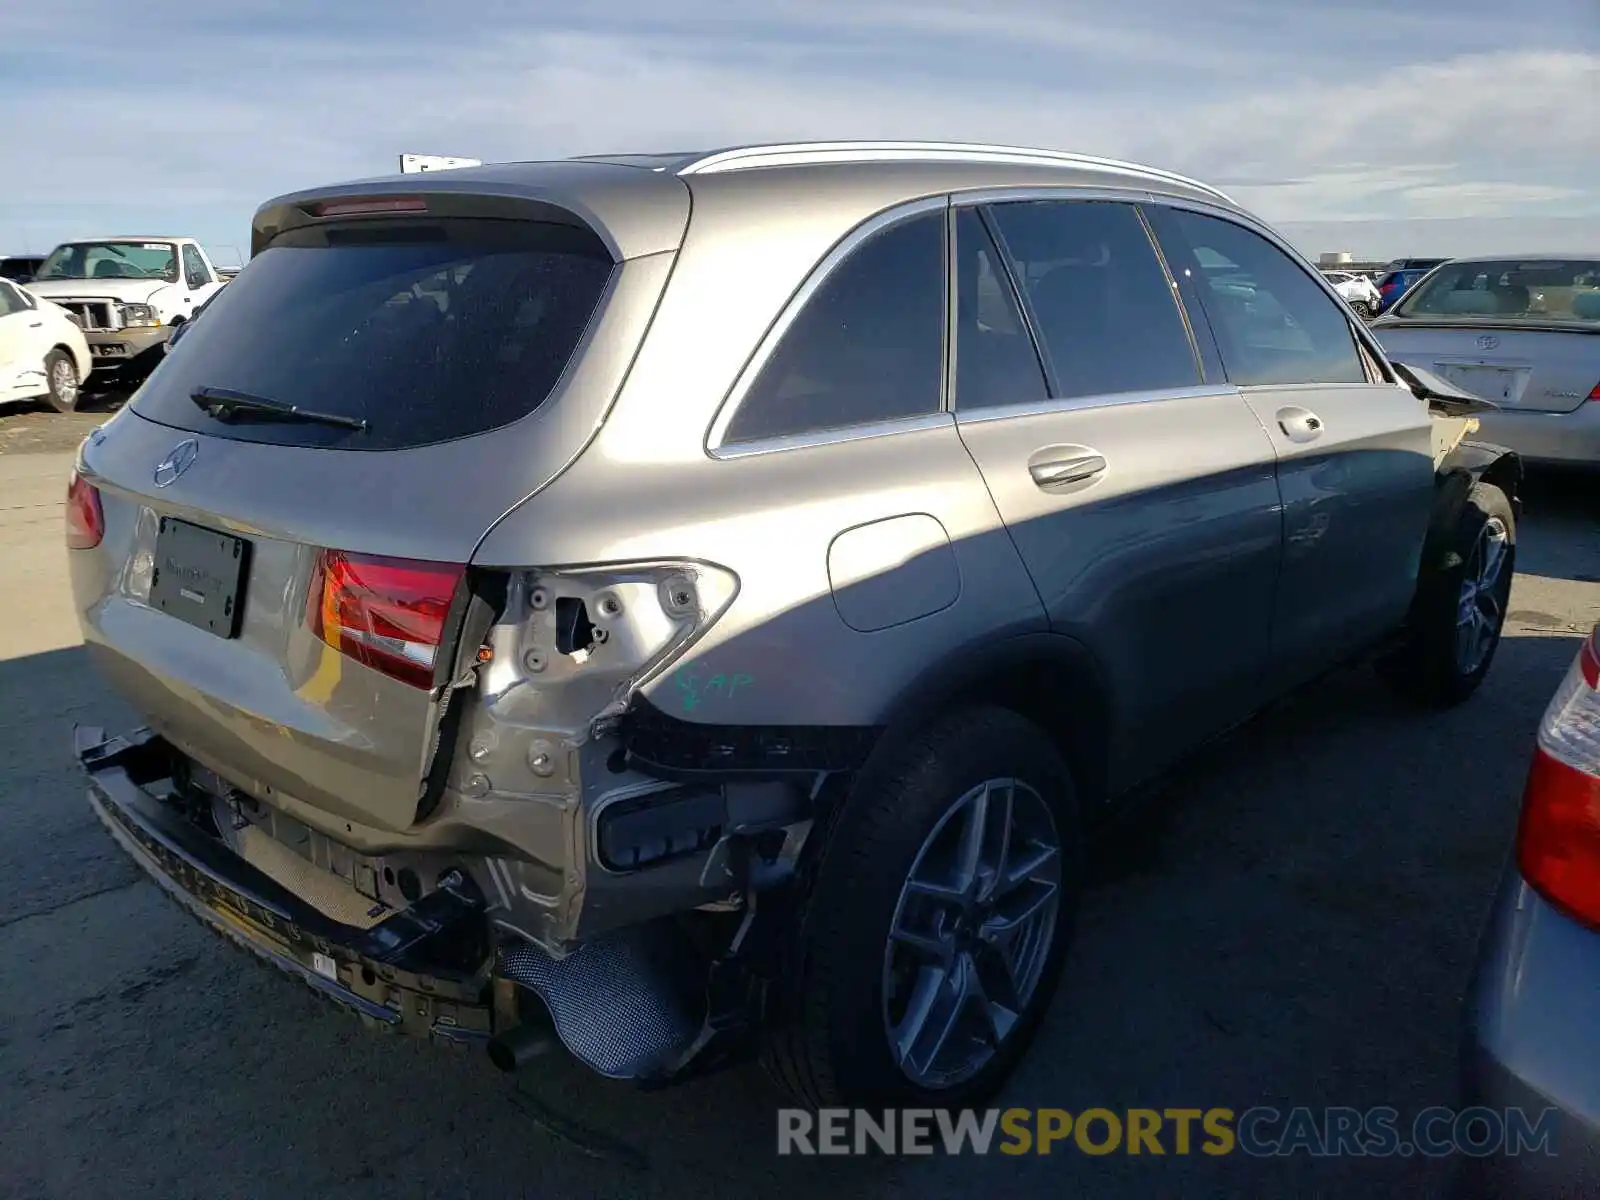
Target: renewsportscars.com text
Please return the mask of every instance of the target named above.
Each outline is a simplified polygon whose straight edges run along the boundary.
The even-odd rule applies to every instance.
[[[780,1155],[929,1154],[1038,1154],[1223,1155],[1341,1157],[1556,1154],[1552,1135],[1558,1114],[1551,1110],[1432,1107],[1419,1112],[1407,1122],[1396,1108],[1300,1107],[1284,1110],[1260,1105],[1238,1112],[1230,1108],[1091,1108],[1075,1112],[1057,1108],[986,1110],[905,1109],[880,1111],[779,1109],[776,1146]]]

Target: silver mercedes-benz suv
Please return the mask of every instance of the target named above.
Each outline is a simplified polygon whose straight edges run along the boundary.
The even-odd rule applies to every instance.
[[[602,1074],[663,1083],[762,1050],[779,1081],[809,1103],[971,1103],[997,1088],[1039,1024],[1066,954],[1091,831],[1114,803],[1292,687],[1367,656],[1408,696],[1439,705],[1465,699],[1490,667],[1512,578],[1518,459],[1465,438],[1484,402],[1389,359],[1334,291],[1274,233],[1213,188],[1164,171],[1066,153],[972,145],[829,143],[502,165],[320,188],[270,201],[255,214],[251,263],[181,335],[130,404],[83,444],[68,495],[68,555],[85,639],[104,677],[142,712],[148,727],[119,736],[77,731],[94,807],[124,849],[195,916],[378,1025],[487,1047],[507,1069],[558,1043]]]

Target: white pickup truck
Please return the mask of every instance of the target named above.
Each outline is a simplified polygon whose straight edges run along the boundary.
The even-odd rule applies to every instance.
[[[68,241],[54,248],[26,287],[34,294],[68,310],[83,331],[93,357],[96,375],[121,376],[123,382],[135,382],[154,368],[174,327],[182,324],[225,283],[200,244],[191,238],[155,236],[125,236]]]

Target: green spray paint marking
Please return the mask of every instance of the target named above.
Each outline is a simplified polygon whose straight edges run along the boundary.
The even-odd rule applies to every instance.
[[[676,682],[680,691],[683,710],[687,713],[695,713],[703,702],[715,699],[730,700],[741,690],[747,690],[755,684],[753,676],[743,673],[728,674],[718,673],[702,680],[700,664],[696,665],[678,673]]]

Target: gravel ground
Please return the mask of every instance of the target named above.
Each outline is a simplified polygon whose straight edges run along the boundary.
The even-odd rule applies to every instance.
[[[970,1196],[1431,1196],[1447,1181],[1451,1164],[1418,1158],[1087,1157],[1069,1149],[1046,1157],[874,1161],[775,1157],[775,1096],[755,1070],[739,1070],[656,1095],[601,1081],[560,1060],[510,1082],[480,1059],[372,1035],[275,974],[247,961],[177,912],[125,860],[90,816],[67,748],[75,720],[121,727],[133,720],[88,671],[67,606],[59,502],[72,444],[103,415],[0,414],[0,603],[13,619],[0,627],[0,1108],[0,1197],[223,1197],[308,1195],[369,1198],[555,1196]],[[1535,722],[1586,627],[1600,616],[1600,498],[1583,482],[1541,480],[1528,509],[1509,632],[1487,685],[1471,704],[1444,715],[1419,715],[1396,706],[1364,671],[1337,676],[1255,723],[1197,763],[1103,852],[1061,993],[1033,1051],[1003,1098],[1005,1104],[1084,1108],[1393,1104],[1405,1114],[1455,1100],[1454,1053],[1459,1006],[1482,916],[1505,858]]]
[[[0,455],[53,453],[73,450],[92,429],[102,424],[119,410],[126,398],[122,393],[100,393],[85,396],[75,412],[63,414],[57,413],[42,403],[0,403]]]

